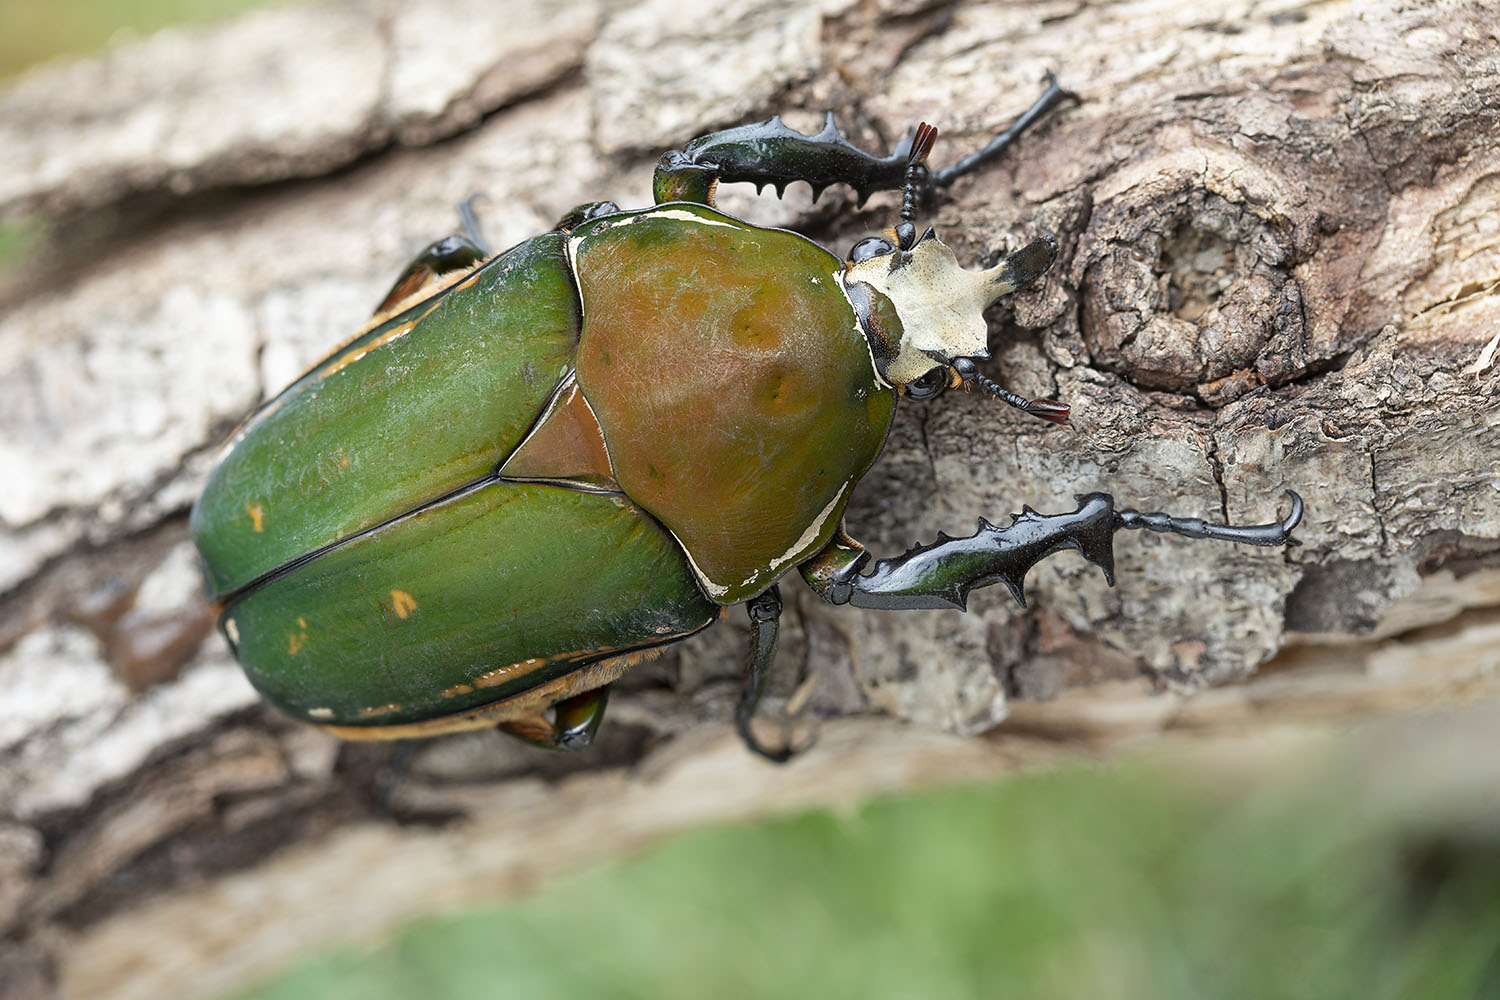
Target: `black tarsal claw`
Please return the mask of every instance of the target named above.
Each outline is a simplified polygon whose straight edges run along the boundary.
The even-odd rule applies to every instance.
[[[1292,508],[1288,515],[1280,522],[1285,545],[1291,546],[1302,544],[1296,539],[1291,537],[1290,533],[1301,521],[1304,511],[1304,501],[1295,490],[1287,489],[1286,494],[1291,498]]]
[[[1287,493],[1292,501],[1292,509],[1286,518],[1264,524],[1247,526],[1211,523],[1199,518],[1182,518],[1159,512],[1144,512],[1127,509],[1117,511],[1115,515],[1116,529],[1144,529],[1156,532],[1176,534],[1195,539],[1209,539],[1268,547],[1300,544],[1291,535],[1291,531],[1300,523],[1304,510],[1304,504],[1299,494],[1289,489]]]

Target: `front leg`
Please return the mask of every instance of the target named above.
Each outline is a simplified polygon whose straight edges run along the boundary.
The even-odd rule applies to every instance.
[[[981,518],[976,535],[957,539],[941,536],[934,544],[916,547],[902,556],[878,561],[867,575],[861,573],[870,559],[860,546],[841,535],[799,569],[810,586],[831,603],[882,609],[965,609],[971,589],[1001,582],[1024,608],[1023,582],[1027,571],[1052,552],[1071,548],[1102,569],[1111,586],[1114,581],[1113,535],[1118,530],[1143,528],[1198,539],[1212,539],[1264,546],[1296,545],[1291,533],[1304,513],[1300,495],[1288,490],[1293,507],[1285,519],[1257,526],[1218,525],[1194,518],[1177,518],[1164,514],[1115,509],[1112,496],[1097,493],[1079,497],[1080,507],[1070,514],[1042,515],[1026,507],[1006,528],[995,527]]]
[[[815,200],[828,185],[842,181],[854,188],[861,203],[873,192],[902,186],[911,140],[909,135],[889,157],[877,157],[852,145],[836,126],[832,112],[828,112],[823,130],[810,137],[785,126],[778,116],[763,122],[735,127],[703,136],[663,155],[656,170],[653,184],[656,203],[687,201],[712,205],[712,192],[718,182],[752,182],[759,188],[770,183],[782,195],[787,184],[801,179],[811,186]]]
[[[889,156],[879,157],[853,146],[837,127],[830,111],[822,130],[810,137],[785,126],[778,117],[705,135],[663,155],[657,167],[653,184],[656,204],[680,200],[711,205],[714,187],[720,182],[751,182],[760,187],[770,183],[780,195],[789,183],[800,180],[809,183],[815,200],[828,185],[841,182],[853,187],[861,205],[874,191],[900,189],[905,181],[914,133],[906,136]],[[928,174],[925,167],[919,168],[923,178],[917,200],[925,200],[931,193],[999,155],[1030,125],[1069,95],[1049,74],[1049,86],[1042,96],[1006,131],[991,141],[985,148],[947,169]]]

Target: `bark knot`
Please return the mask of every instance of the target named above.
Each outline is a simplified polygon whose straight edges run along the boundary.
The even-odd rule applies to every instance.
[[[1082,335],[1096,363],[1143,387],[1191,393],[1213,406],[1222,406],[1262,384],[1282,384],[1304,372],[1309,361],[1301,288],[1293,267],[1306,255],[1293,221],[1275,209],[1277,180],[1257,178],[1240,185],[1236,171],[1199,159],[1196,164],[1174,156],[1153,174],[1129,168],[1134,178],[1123,184],[1106,182],[1082,238],[1076,268],[1082,280]]]

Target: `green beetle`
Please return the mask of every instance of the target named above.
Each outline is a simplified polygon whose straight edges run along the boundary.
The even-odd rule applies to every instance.
[[[365,329],[260,408],[236,434],[193,510],[191,525],[225,636],[256,688],[282,711],[348,738],[402,738],[491,725],[558,749],[588,746],[602,717],[608,686],[627,668],[747,602],[753,627],[737,726],[751,749],[780,761],[790,750],[763,746],[749,729],[775,646],[779,578],[794,567],[828,601],[883,608],[964,607],[969,589],[1002,581],[1021,602],[1024,573],[1049,552],[1071,546],[1112,576],[1112,533],[1134,527],[1265,545],[1288,544],[1302,508],[1267,526],[1235,527],[1116,509],[1107,494],[1089,494],[1074,513],[1044,516],[1027,510],[1004,529],[991,526],[874,564],[840,526],[850,491],[880,454],[899,394],[923,398],[962,384],[1061,423],[1068,407],[1009,394],[974,367],[986,354],[985,306],[1048,270],[1057,243],[1040,238],[986,271],[966,271],[929,229],[919,238],[911,219],[924,198],[993,157],[1065,94],[1054,82],[1024,117],[982,151],[941,172],[923,165],[935,131],[924,125],[885,158],[851,146],[832,124],[811,138],[772,121],[708,135],[661,158],[652,209],[625,212],[606,202],[580,206],[550,232],[489,256],[467,214],[468,235],[435,242],[403,274]],[[905,188],[900,226],[856,245],[847,261],[795,233],[750,225],[712,207],[718,181],[850,183],[862,200],[873,190]]]

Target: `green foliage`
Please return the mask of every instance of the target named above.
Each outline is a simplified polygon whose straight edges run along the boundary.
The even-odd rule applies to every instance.
[[[0,5],[0,78],[14,75],[34,64],[61,55],[82,55],[101,48],[120,33],[146,34],[171,25],[198,23],[224,18],[251,8],[268,6],[267,0],[5,0]]]
[[[1087,998],[1091,1000],[1281,998],[1465,998],[1500,995],[1500,854],[1490,847],[1454,849],[1376,809],[1348,805],[1337,793],[1237,797],[1238,789],[1207,789],[1137,767],[1107,770],[1074,769],[982,786],[951,788],[880,800],[847,817],[823,813],[683,836],[644,856],[558,882],[531,899],[421,923],[373,953],[344,951],[313,962],[252,996],[261,1000],[499,996],[652,998]]]

